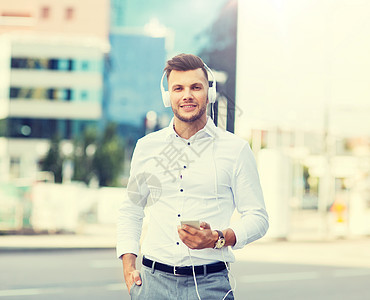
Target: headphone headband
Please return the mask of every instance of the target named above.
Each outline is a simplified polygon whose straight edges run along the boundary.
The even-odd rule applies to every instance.
[[[209,103],[215,103],[217,97],[216,86],[216,80],[214,75],[211,69],[204,63],[205,64],[203,64],[206,70],[211,74],[212,78],[212,86],[208,88],[208,97]],[[171,105],[169,91],[165,91],[163,83],[165,75],[166,75],[166,71],[165,71],[162,76],[160,84],[161,91],[162,97],[163,102],[165,107],[171,107]]]

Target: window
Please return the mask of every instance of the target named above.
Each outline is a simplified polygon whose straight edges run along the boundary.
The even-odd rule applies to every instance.
[[[66,7],[65,14],[65,19],[68,20],[72,20],[74,16],[74,9],[72,7],[68,7],[67,9]]]
[[[40,69],[38,70],[50,69],[52,68],[48,66],[51,65],[51,59],[33,58],[25,58],[19,57],[21,58],[12,58],[11,61],[11,68],[16,69]]]
[[[58,62],[58,70],[65,71],[69,69],[69,63],[68,59],[59,59]]]
[[[74,60],[70,59],[68,61],[68,69],[69,71],[73,70],[73,61]]]
[[[53,119],[42,119],[20,118],[9,118],[7,121],[9,137],[16,138],[43,138],[50,139],[57,134],[63,139],[70,139],[75,137],[81,135],[85,128],[90,127],[97,128],[98,122],[94,120],[83,120]]]
[[[71,71],[73,70],[74,61],[68,58],[64,59],[60,58],[49,58],[51,59],[43,58],[30,58],[22,57],[14,58],[14,56],[11,60],[11,68],[16,69],[29,69],[48,70]],[[87,67],[88,69],[88,64]]]
[[[26,87],[11,87],[9,93],[10,99],[28,99],[47,100],[66,101],[70,101],[72,96],[72,90],[69,88],[54,88],[34,87],[30,88]]]
[[[89,70],[89,62],[85,60],[83,60],[81,64],[81,68],[84,72],[85,71]]]
[[[46,6],[43,6],[41,9],[41,18],[44,19],[48,19],[50,15],[50,8]]]
[[[11,61],[11,68],[15,68],[16,69],[21,68],[19,69],[23,68],[27,68],[27,59],[25,58],[12,58]]]
[[[65,120],[65,138],[67,139],[71,139],[72,137],[72,131],[71,120]]]
[[[48,62],[48,69],[51,70],[58,70],[58,60],[56,59],[50,59]]]
[[[18,96],[20,92],[20,88],[11,87],[10,90],[9,97],[12,99],[20,97]]]
[[[82,90],[80,95],[82,100],[86,100],[88,97],[88,92],[86,90]]]

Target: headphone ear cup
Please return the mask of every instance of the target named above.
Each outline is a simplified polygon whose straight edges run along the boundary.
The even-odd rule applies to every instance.
[[[171,107],[171,104],[169,91],[165,91],[163,84],[163,81],[166,74],[166,72],[164,72],[162,76],[160,86],[162,98],[163,103],[165,107]]]
[[[162,93],[162,97],[163,103],[165,107],[171,107],[170,95],[168,91],[164,91],[166,92]]]
[[[210,87],[208,90],[208,99],[210,104],[215,103],[217,94],[216,95],[216,91],[214,87]]]
[[[205,70],[206,68],[211,75],[212,77],[212,86],[209,87],[208,92],[208,100],[211,104],[215,103],[217,98],[216,81],[215,77],[211,69],[204,63]]]

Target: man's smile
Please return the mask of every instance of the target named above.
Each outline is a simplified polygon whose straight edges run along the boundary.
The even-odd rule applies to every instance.
[[[193,111],[196,107],[198,105],[192,104],[187,104],[185,105],[180,105],[180,108],[186,112],[188,112]]]
[[[184,105],[180,105],[180,107],[196,107],[196,105],[194,104],[188,104]]]

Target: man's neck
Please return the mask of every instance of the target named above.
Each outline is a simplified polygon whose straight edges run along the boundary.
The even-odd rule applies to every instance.
[[[193,122],[185,122],[180,120],[175,117],[174,120],[174,124],[173,122],[175,132],[181,137],[185,139],[188,139],[198,132],[200,130],[204,128],[207,122],[207,117],[205,114],[205,116]]]

